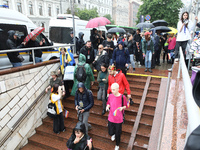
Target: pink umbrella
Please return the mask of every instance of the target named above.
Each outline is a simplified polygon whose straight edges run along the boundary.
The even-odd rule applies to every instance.
[[[27,43],[34,35],[38,36],[44,29],[43,27],[39,27],[35,29],[30,33],[28,34],[24,40],[24,43],[25,41]]]
[[[103,17],[96,17],[98,18],[94,18],[90,20],[89,20],[86,26],[86,28],[95,28],[100,26],[104,26],[111,23],[107,18]]]

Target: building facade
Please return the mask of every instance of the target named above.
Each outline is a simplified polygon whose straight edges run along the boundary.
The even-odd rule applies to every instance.
[[[140,0],[130,0],[129,11],[129,17],[130,15],[129,23],[130,28],[131,27],[135,27],[136,25],[136,21],[138,20],[137,15],[139,8],[142,3]]]
[[[130,19],[129,14],[129,0],[113,0],[113,11],[112,9],[113,16],[113,20],[114,20],[116,25],[123,26],[129,26],[129,17]]]

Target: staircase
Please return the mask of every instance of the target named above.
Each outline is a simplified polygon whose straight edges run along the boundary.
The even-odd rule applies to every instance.
[[[121,137],[120,150],[124,150],[131,146],[132,149],[137,150],[146,150],[148,149],[153,122],[157,101],[159,91],[161,82],[161,78],[155,78],[139,76],[127,75],[127,79],[130,85],[131,93],[134,103],[125,112],[125,122],[122,126],[122,133]],[[27,145],[22,148],[22,150],[42,150],[46,149],[51,150],[62,150],[67,149],[66,144],[67,141],[71,135],[72,130],[75,126],[77,122],[77,114],[75,110],[74,101],[74,97],[71,96],[62,102],[65,108],[69,111],[69,115],[67,119],[65,119],[66,132],[58,134],[53,133],[53,120],[48,117],[44,119],[42,125],[36,129],[36,134],[29,138]],[[92,126],[92,128],[89,132],[89,134],[92,138],[95,149],[100,150],[107,150],[114,149],[115,145],[115,142],[112,142],[108,133],[107,120],[108,116],[108,112],[103,116],[101,115],[102,111],[102,101],[97,100],[97,93],[98,85],[96,81],[91,90],[93,91],[94,99],[94,105],[90,112],[89,122]]]

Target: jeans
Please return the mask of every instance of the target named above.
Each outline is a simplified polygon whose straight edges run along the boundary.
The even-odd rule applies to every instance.
[[[84,112],[79,114],[78,119],[80,121],[84,123],[86,128],[86,134],[88,134],[88,123],[89,111],[84,111]]]
[[[10,63],[14,66],[12,67],[17,67],[22,66],[22,63],[20,62],[16,63]]]
[[[151,50],[147,50],[146,52],[145,61],[145,68],[149,68],[150,69],[151,68],[151,64],[152,54]]]
[[[106,107],[106,91],[105,86],[103,87],[99,87],[98,93],[97,94],[97,98],[98,100],[102,100],[103,104],[103,108],[105,111]]]
[[[130,61],[133,69],[134,68],[135,68],[134,55],[135,54],[130,54]]]
[[[41,58],[39,57],[35,57],[35,63],[42,62],[43,62],[42,56]]]
[[[110,65],[112,65],[113,62],[111,58],[109,64]]]

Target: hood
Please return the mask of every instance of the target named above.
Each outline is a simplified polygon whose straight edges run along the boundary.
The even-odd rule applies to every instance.
[[[119,41],[118,44],[118,45],[121,44],[124,48],[124,42],[123,41]]]
[[[76,125],[74,129],[74,133],[75,135],[75,130],[79,130],[84,134],[86,134],[86,130],[85,125],[84,123],[79,121]]]
[[[8,33],[8,38],[12,40],[14,40],[14,37],[13,37],[15,33],[15,31],[13,30],[9,30]]]
[[[83,32],[79,32],[79,38],[82,39],[84,37],[81,37],[85,34]]]
[[[77,88],[84,88],[85,90],[85,86],[83,82],[79,82],[77,86]]]
[[[86,59],[85,55],[81,54],[80,54],[78,59],[79,63],[86,63]]]

